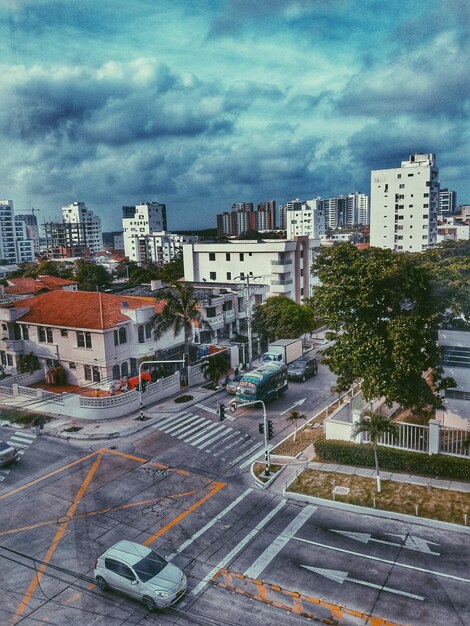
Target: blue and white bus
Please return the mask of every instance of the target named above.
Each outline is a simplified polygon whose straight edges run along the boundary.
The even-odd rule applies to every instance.
[[[257,400],[261,400],[265,402],[277,398],[288,389],[287,374],[287,366],[283,363],[267,362],[254,370],[246,373],[240,381],[236,390],[236,401],[241,404]]]

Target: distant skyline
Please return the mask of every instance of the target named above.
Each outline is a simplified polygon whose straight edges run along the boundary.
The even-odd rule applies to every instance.
[[[327,197],[358,191],[370,194],[370,170],[396,167],[415,152],[435,152],[442,186],[456,191],[459,204],[470,203],[470,153],[469,130],[470,96],[470,3],[464,0],[272,0],[5,0],[0,6],[0,143],[0,198],[13,199],[16,213],[25,213],[35,206],[39,223],[60,216],[60,207],[80,200],[102,218],[103,231],[121,229],[121,206],[156,200],[167,205],[169,230],[216,227],[216,214],[229,211],[233,202],[258,202],[275,199],[279,205],[295,198]]]

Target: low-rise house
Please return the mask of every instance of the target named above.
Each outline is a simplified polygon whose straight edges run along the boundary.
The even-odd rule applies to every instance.
[[[152,299],[102,293],[59,290],[20,300],[0,306],[0,321],[2,328],[0,339],[0,359],[8,374],[18,374],[21,356],[35,355],[45,374],[51,367],[62,366],[66,382],[73,385],[107,384],[122,377],[138,373],[138,366],[142,360],[152,358],[157,350],[163,350],[185,342],[183,336],[173,337],[172,332],[157,341],[153,336],[151,319],[163,307]]]
[[[3,291],[7,296],[11,296],[15,298],[26,298],[50,291],[60,290],[69,291],[77,291],[78,282],[52,276],[44,275],[37,278],[28,277],[6,278],[7,285]]]

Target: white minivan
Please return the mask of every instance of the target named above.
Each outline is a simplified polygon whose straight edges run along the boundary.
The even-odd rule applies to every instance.
[[[111,547],[98,557],[94,569],[94,574],[96,582],[101,590],[114,589],[142,601],[149,611],[159,608],[167,607],[179,600],[186,591],[187,583],[186,575],[178,568],[170,563],[162,556],[149,548],[134,542],[122,540]]]

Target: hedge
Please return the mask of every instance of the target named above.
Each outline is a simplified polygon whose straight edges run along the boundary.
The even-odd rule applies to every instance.
[[[461,458],[438,454],[429,455],[427,454],[379,446],[378,451],[379,467],[384,470],[426,475],[437,478],[470,481],[470,459]],[[327,440],[323,435],[315,441],[315,449],[317,457],[324,462],[333,462],[348,465],[375,467],[373,446],[369,444],[358,444],[341,440]]]

